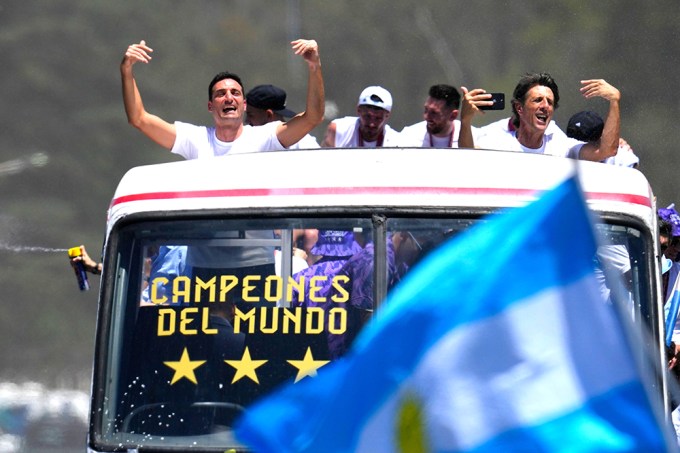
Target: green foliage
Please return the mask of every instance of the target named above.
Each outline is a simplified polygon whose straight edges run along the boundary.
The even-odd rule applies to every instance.
[[[395,98],[391,125],[397,129],[419,121],[427,87],[438,82],[503,91],[510,95],[519,76],[526,71],[550,71],[559,83],[562,100],[556,119],[563,127],[571,113],[588,108],[607,114],[604,100],[584,100],[578,91],[582,78],[605,78],[622,91],[623,135],[642,158],[642,166],[663,206],[676,200],[673,173],[677,159],[674,148],[674,124],[680,106],[675,81],[680,80],[676,54],[678,3],[670,0],[655,1],[654,6],[631,1],[579,2],[423,0],[321,1],[196,0],[192,2],[73,0],[6,0],[0,3],[1,118],[3,129],[0,140],[0,245],[64,248],[84,243],[95,257],[101,251],[107,207],[118,180],[129,167],[177,159],[127,124],[120,96],[119,63],[128,44],[144,39],[154,50],[152,63],[134,68],[147,110],[167,119],[207,124],[207,84],[214,74],[225,69],[241,74],[248,88],[261,83],[275,83],[288,91],[290,108],[304,110],[306,72],[300,59],[291,54],[289,42],[296,37],[315,38],[320,44],[328,100],[337,103],[340,116],[354,114],[357,95],[366,85],[379,84],[389,89]],[[80,293],[64,253],[20,253],[0,248],[1,263],[0,327],[5,334],[0,353],[6,359],[5,368],[29,375],[49,369],[89,370],[92,354],[97,292]],[[508,112],[488,113],[477,125],[507,116]],[[30,162],[34,155],[44,156],[40,166]],[[314,131],[321,140],[325,125]],[[9,172],[7,162],[21,163]]]

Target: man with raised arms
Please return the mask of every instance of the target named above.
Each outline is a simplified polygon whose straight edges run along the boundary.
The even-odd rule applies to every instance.
[[[170,123],[146,111],[133,74],[133,65],[139,62],[150,63],[152,50],[144,41],[129,46],[120,65],[124,105],[129,123],[140,130],[156,143],[187,159],[208,158],[230,154],[286,149],[299,141],[323,120],[325,104],[324,89],[318,45],[314,40],[299,39],[291,43],[294,53],[303,57],[309,70],[306,109],[286,122],[277,121],[261,126],[244,125],[244,115],[247,103],[242,82],[236,74],[225,72],[218,73],[210,83],[208,89],[208,110],[212,115],[214,126],[198,126],[177,121]],[[192,269],[194,278],[207,282],[215,276],[226,275],[236,277],[240,283],[245,276],[259,277],[253,287],[253,293],[258,295],[260,301],[264,302],[264,284],[266,277],[275,275],[274,248],[269,246],[218,247],[210,246],[193,246],[188,248],[186,262]],[[272,230],[246,230],[243,239],[274,239]],[[235,237],[239,237],[239,231],[231,232]]]
[[[188,159],[211,157],[239,153],[286,149],[300,140],[322,121],[325,108],[324,89],[318,45],[314,40],[299,39],[291,43],[294,54],[302,56],[307,63],[309,72],[306,110],[296,115],[287,122],[274,122],[267,125],[255,127],[243,124],[246,105],[243,85],[238,75],[228,72],[221,72],[214,77],[209,86],[208,110],[212,115],[214,127],[197,126],[177,121],[170,123],[146,111],[133,74],[133,65],[139,62],[150,63],[153,50],[143,41],[129,46],[120,65],[124,105],[129,123],[140,130],[156,143]]]

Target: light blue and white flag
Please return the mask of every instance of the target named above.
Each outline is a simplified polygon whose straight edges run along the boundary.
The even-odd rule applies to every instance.
[[[400,452],[667,451],[666,428],[662,428],[646,392],[620,319],[612,306],[602,302],[594,275],[595,237],[577,181],[571,178],[529,205],[497,216],[443,245],[411,271],[381,308],[381,315],[364,329],[348,355],[314,377],[286,387],[252,407],[236,427],[236,437],[257,452]]]
[[[679,335],[680,326],[677,325],[678,315],[680,308],[680,263],[673,262],[668,272],[668,288],[665,295],[666,299],[664,306],[665,324],[665,330],[666,334],[665,341],[666,346],[670,346],[674,336]]]

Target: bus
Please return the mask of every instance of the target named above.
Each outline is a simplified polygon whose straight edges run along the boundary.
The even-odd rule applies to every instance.
[[[108,211],[98,311],[88,447],[91,452],[137,451],[248,451],[233,435],[233,423],[255,401],[282,385],[316,377],[326,365],[343,356],[364,324],[379,314],[381,305],[402,277],[439,244],[501,210],[523,206],[576,172],[602,244],[593,260],[597,267],[619,270],[627,287],[625,304],[643,339],[640,346],[660,370],[665,369],[660,259],[655,199],[649,183],[639,170],[533,154],[467,149],[354,149],[286,150],[136,167],[127,172],[118,185]],[[669,408],[666,373],[654,375],[655,394],[665,409]],[[614,298],[607,275],[602,276],[603,304]],[[479,260],[493,260],[494,256],[479,256]]]

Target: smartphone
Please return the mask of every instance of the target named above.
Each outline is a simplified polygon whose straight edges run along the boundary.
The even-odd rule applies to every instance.
[[[504,110],[505,106],[505,97],[504,93],[487,93],[492,95],[491,99],[487,99],[493,102],[493,105],[489,106],[480,106],[479,109],[482,110]]]

